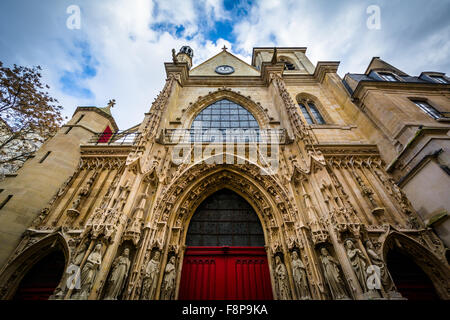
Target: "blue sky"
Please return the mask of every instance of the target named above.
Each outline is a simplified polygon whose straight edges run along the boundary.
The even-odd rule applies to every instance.
[[[140,122],[164,84],[165,73],[163,63],[171,60],[171,49],[189,45],[194,49],[194,66],[219,52],[225,44],[232,53],[250,63],[252,48],[256,46],[308,46],[307,54],[313,63],[326,60],[342,61],[338,72],[341,76],[348,72],[363,72],[373,56],[378,56],[413,76],[423,71],[438,71],[450,73],[450,0],[353,0],[343,1],[321,0],[248,0],[237,1],[225,0],[57,0],[1,0],[0,5],[0,60],[7,65],[42,65],[45,82],[51,86],[51,93],[64,106],[64,114],[70,117],[78,105],[105,106],[109,99],[116,99],[117,105],[113,113],[120,128],[124,129]],[[71,4],[81,8],[81,29],[70,30],[65,26],[69,15],[66,11]],[[366,11],[369,5],[379,5],[381,17],[381,27],[378,31],[367,28],[366,22],[369,16]]]

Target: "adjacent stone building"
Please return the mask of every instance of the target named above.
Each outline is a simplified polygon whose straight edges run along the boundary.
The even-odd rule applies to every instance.
[[[402,188],[416,210],[424,221],[427,227],[432,227],[448,247],[450,243],[450,220],[448,219],[450,210],[450,100],[450,79],[442,73],[436,72],[422,72],[418,77],[409,75],[375,56],[364,74],[348,74],[344,77],[344,81],[354,102],[378,130],[369,133],[369,140],[377,144],[382,158],[386,163],[386,171],[391,174],[397,185]]]
[[[315,67],[306,56],[306,48],[254,48],[251,66],[224,49],[215,56],[197,66],[192,66],[193,49],[184,46],[166,65],[167,82],[139,126],[119,132],[109,108],[79,107],[71,120],[28,161],[15,177],[9,177],[0,184],[0,298],[5,299],[122,299],[147,300],[202,299],[448,299],[450,295],[450,271],[443,242],[417,213],[394,179],[401,179],[399,148],[392,151],[385,130],[388,120],[373,118],[355,98],[364,82],[342,80],[337,74],[338,62],[319,62]],[[430,88],[436,100],[443,101],[441,112],[448,110],[448,84]],[[408,145],[406,136],[397,143]],[[444,125],[434,133],[443,133]]]

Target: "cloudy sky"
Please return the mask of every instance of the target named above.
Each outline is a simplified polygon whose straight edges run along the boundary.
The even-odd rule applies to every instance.
[[[171,60],[171,49],[189,45],[194,49],[194,66],[220,51],[224,44],[235,54],[250,63],[252,48],[256,46],[308,46],[307,54],[314,64],[318,61],[342,61],[338,73],[342,76],[348,72],[363,73],[372,56],[378,56],[413,76],[423,71],[440,71],[450,74],[450,0],[351,0],[347,1],[327,0],[159,0],[0,0],[0,60],[7,65],[42,65],[44,81],[51,86],[51,93],[64,106],[64,114],[70,117],[78,105],[105,106],[109,99],[115,98],[118,104],[112,111],[120,128],[125,129],[139,123],[164,83],[165,74],[163,63]],[[368,29],[367,21],[373,13],[366,10],[371,4],[380,7],[381,24],[379,29]],[[66,10],[73,5],[80,7],[80,29],[69,29],[66,22],[71,16]]]

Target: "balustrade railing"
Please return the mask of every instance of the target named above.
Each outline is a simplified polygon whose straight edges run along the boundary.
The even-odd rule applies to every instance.
[[[173,144],[201,142],[204,143],[243,143],[247,144],[252,143],[271,143],[286,144],[286,133],[285,129],[165,129],[162,138],[162,142],[166,144]]]
[[[136,142],[138,137],[141,134],[137,132],[119,131],[114,133],[98,133],[93,135],[88,142],[88,144],[103,145],[132,145]]]

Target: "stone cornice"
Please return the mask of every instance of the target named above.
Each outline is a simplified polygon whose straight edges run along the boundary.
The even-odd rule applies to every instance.
[[[283,73],[284,69],[284,65],[280,63],[273,64],[269,62],[262,62],[260,76],[234,76],[230,75],[226,76],[221,75],[197,76],[191,76],[189,73],[189,69],[187,63],[165,63],[165,68],[167,76],[170,74],[176,74],[176,78],[181,86],[205,86],[216,87],[220,86],[237,87],[266,87],[270,82],[270,74],[275,73],[280,74],[286,80],[286,84],[300,84],[322,82],[326,73],[336,73],[340,62],[330,62],[322,61],[317,63],[317,64],[314,74],[305,74],[299,73],[295,74],[289,73]]]
[[[373,144],[366,144],[357,143],[353,144],[319,144],[314,146],[316,149],[321,151],[323,155],[327,157],[330,156],[345,156],[354,155],[375,156],[379,157],[379,151],[377,146]]]
[[[80,153],[82,157],[99,156],[104,156],[108,157],[110,156],[119,157],[127,157],[129,153],[133,151],[137,147],[130,145],[80,145]]]
[[[450,84],[426,83],[398,82],[376,81],[370,81],[364,80],[359,82],[352,95],[352,98],[359,100],[364,97],[367,91],[372,89],[379,90],[404,90],[413,95],[413,90],[429,91],[437,94],[437,90],[448,91],[450,94]]]
[[[332,61],[319,61],[314,72],[313,77],[320,83],[322,83],[324,78],[327,73],[336,73],[338,69],[340,62]]]
[[[449,127],[423,127],[419,128],[412,138],[408,142],[405,146],[400,152],[390,163],[386,168],[386,172],[391,172],[395,167],[399,160],[403,160],[406,156],[410,154],[409,151],[413,150],[416,145],[418,141],[422,141],[427,136],[436,134],[440,134],[444,137],[447,137],[447,133],[449,132]]]

